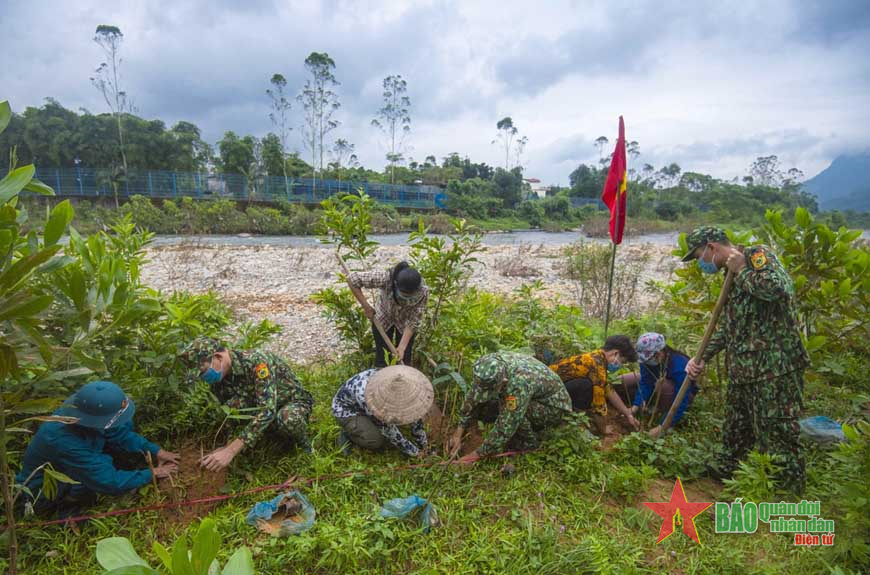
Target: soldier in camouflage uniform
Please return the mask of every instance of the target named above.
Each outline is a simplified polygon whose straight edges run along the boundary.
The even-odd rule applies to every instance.
[[[804,460],[799,440],[798,414],[802,407],[804,373],[810,361],[801,340],[795,307],[795,288],[787,271],[768,247],[760,245],[744,249],[731,246],[723,230],[711,227],[695,229],[687,238],[688,252],[682,261],[697,259],[703,271],[711,274],[725,266],[736,275],[716,330],[699,363],[690,360],[685,369],[692,378],[700,375],[706,363],[724,348],[730,382],[726,394],[726,417],[723,439],[726,451],[723,472],[730,474],[752,448],[781,457],[784,468],[778,480],[780,486],[798,495],[802,493],[804,482]]]
[[[302,387],[288,364],[274,354],[257,350],[247,351],[230,350],[215,340],[208,338],[198,338],[183,351],[182,357],[190,368],[199,370],[200,377],[208,383],[216,397],[223,403],[235,409],[255,409],[250,420],[234,440],[225,446],[205,456],[202,461],[203,466],[213,471],[225,468],[243,448],[253,446],[261,437],[267,429],[276,429],[307,451],[312,451],[306,428],[314,402],[311,394]]]
[[[502,452],[508,446],[513,449],[533,449],[539,446],[538,432],[560,425],[571,412],[571,400],[560,378],[544,364],[532,357],[510,352],[498,352],[481,357],[475,364],[473,370],[474,382],[467,394],[462,408],[459,426],[450,441],[451,453],[455,455],[461,447],[462,434],[468,426],[480,420],[495,423],[481,446],[474,452],[463,457],[459,462],[473,462],[481,457]]]

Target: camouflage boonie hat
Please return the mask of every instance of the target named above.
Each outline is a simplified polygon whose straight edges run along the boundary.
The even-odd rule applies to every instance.
[[[476,380],[484,384],[493,385],[501,383],[507,376],[507,364],[498,354],[494,353],[483,356],[476,361],[473,367],[473,375]]]
[[[190,368],[197,368],[205,361],[209,359],[220,349],[225,347],[222,343],[215,339],[207,337],[199,337],[182,349],[178,356],[186,366]]]
[[[719,228],[710,226],[707,226],[694,229],[686,238],[686,242],[688,250],[682,259],[685,262],[695,259],[694,251],[699,247],[704,246],[710,242],[724,242],[728,241],[725,231]]]

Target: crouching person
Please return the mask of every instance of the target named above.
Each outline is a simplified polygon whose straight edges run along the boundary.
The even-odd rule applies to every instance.
[[[412,457],[423,456],[427,447],[427,438],[422,419],[431,407],[434,399],[434,389],[424,374],[413,368],[405,366],[392,366],[381,369],[370,369],[357,374],[351,378],[340,387],[332,401],[332,413],[342,430],[339,439],[339,444],[346,453],[351,443],[368,450],[380,450],[389,445]],[[407,439],[398,427],[408,425],[414,442]]]
[[[511,352],[498,352],[480,357],[473,367],[474,381],[466,396],[462,407],[459,424],[450,441],[451,456],[455,456],[461,448],[463,433],[467,427],[481,421],[494,424],[479,448],[459,459],[459,463],[471,463],[482,457],[499,453],[507,448],[523,450],[537,448],[540,442],[538,434],[542,431],[562,424],[571,412],[571,400],[560,378],[544,364],[533,357]]]
[[[617,371],[623,363],[636,361],[637,356],[630,339],[624,335],[615,335],[607,338],[602,348],[594,351],[566,358],[549,367],[563,381],[571,400],[573,411],[588,410],[592,421],[601,436],[605,433],[605,418],[608,413],[608,403],[624,416],[629,424],[636,430],[640,429],[640,425],[619,394],[613,387],[608,378],[608,372]]]
[[[22,468],[15,480],[29,490],[28,500],[37,512],[53,512],[62,518],[71,517],[95,502],[98,494],[117,495],[138,488],[152,481],[152,471],[147,468],[136,470],[124,470],[116,468],[113,454],[140,454],[143,467],[145,463],[144,453],[151,454],[155,463],[153,477],[162,478],[177,470],[178,455],[164,450],[132,430],[132,420],[135,410],[134,404],[116,384],[105,381],[95,381],[85,385],[66,400],[53,415],[74,418],[74,423],[51,421],[42,423],[25,451]],[[53,498],[48,499],[43,489],[45,466],[66,475],[78,483],[74,484],[59,482]]]
[[[206,455],[201,461],[201,465],[211,472],[225,469],[241,451],[256,444],[267,430],[274,430],[307,452],[311,451],[307,428],[314,401],[310,393],[302,387],[289,365],[282,359],[273,354],[257,350],[239,351],[229,349],[212,338],[198,338],[185,349],[181,356],[190,369],[198,369],[200,378],[210,385],[211,390],[221,403],[235,409],[253,409],[252,418],[236,437],[226,445]]]

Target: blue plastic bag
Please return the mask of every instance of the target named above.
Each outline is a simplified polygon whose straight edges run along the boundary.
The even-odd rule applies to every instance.
[[[390,500],[384,503],[380,511],[380,516],[386,518],[405,518],[415,513],[420,525],[427,534],[433,525],[437,524],[437,514],[433,506],[427,500],[416,495],[414,495],[404,498],[399,498]]]
[[[839,423],[825,416],[816,416],[800,419],[799,423],[802,434],[818,443],[825,444],[845,441],[845,436]]]
[[[314,506],[297,490],[277,495],[273,500],[256,503],[246,518],[246,522],[274,536],[288,536],[302,533],[310,529],[314,524],[316,515]],[[301,510],[296,514],[290,517],[283,513],[282,505],[294,498],[301,506]]]

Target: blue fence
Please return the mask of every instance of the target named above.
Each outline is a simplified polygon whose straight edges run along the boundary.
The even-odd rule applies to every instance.
[[[264,176],[250,179],[241,174],[217,174],[159,171],[143,171],[131,170],[120,184],[118,192],[121,197],[140,195],[152,198],[171,199],[186,197],[205,199],[222,198],[240,201],[275,202],[282,200],[299,203],[314,204],[339,193],[355,193],[360,189],[377,201],[400,208],[433,209],[444,207],[445,196],[442,189],[436,186],[418,185],[396,185],[349,181],[325,180],[305,178],[285,178],[281,176]],[[37,168],[35,177],[52,187],[58,197],[114,198],[110,170],[83,168]]]

